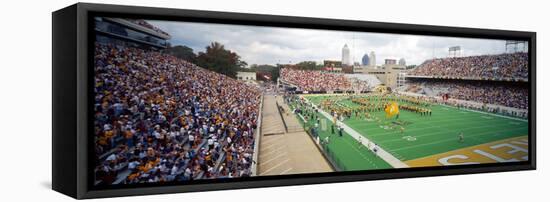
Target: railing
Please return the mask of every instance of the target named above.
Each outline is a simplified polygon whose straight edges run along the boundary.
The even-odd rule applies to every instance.
[[[279,114],[285,129],[285,133],[288,133],[288,126],[287,126],[283,116],[283,113],[281,109],[282,109],[282,106],[279,105],[277,101],[275,103]]]
[[[261,132],[262,117],[263,105],[264,95],[262,95],[260,100],[259,113],[258,118],[256,131],[254,135],[254,145],[253,158],[251,168],[251,176],[256,176],[257,172],[257,167],[259,148],[260,144]]]
[[[312,127],[310,123],[306,120],[305,120],[303,116],[296,114],[298,118],[299,123],[302,124],[303,128],[305,131],[309,136],[316,146],[316,147],[327,161],[333,169],[335,171],[345,171],[346,169],[345,165],[344,164],[334,153],[328,146],[328,145],[321,142],[315,135],[311,133],[311,129]],[[290,105],[288,105],[292,108],[294,107]]]
[[[304,131],[304,130],[303,126],[299,125],[294,125],[296,126],[288,126],[287,133],[298,132]]]

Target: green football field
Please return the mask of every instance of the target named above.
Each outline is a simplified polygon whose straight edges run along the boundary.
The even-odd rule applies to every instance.
[[[344,123],[365,137],[375,142],[382,148],[403,162],[459,149],[528,134],[528,124],[526,120],[513,118],[441,105],[434,104],[429,108],[433,111],[431,116],[422,116],[416,113],[404,110],[400,110],[398,121],[394,118],[387,118],[384,111],[369,113],[379,118],[380,122],[353,116],[349,119],[345,119]],[[362,170],[386,168],[392,167],[368,149],[362,146],[352,137],[346,134],[342,138],[332,134],[331,129],[332,121],[321,115],[316,116],[326,120],[327,126],[324,130],[319,130],[321,139],[330,135],[330,142],[327,146],[331,156],[343,170]],[[304,96],[310,101],[318,106],[325,99],[337,100],[338,105],[352,108],[360,106],[341,96]],[[315,120],[304,120],[301,116],[300,119],[306,128],[311,127]],[[459,141],[458,134],[464,133],[464,142]],[[391,127],[395,121],[407,124]],[[399,127],[404,127],[403,134]]]

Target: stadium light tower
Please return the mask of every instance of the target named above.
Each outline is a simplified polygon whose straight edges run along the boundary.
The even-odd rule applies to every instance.
[[[505,52],[508,53],[525,52],[527,52],[527,41],[523,41],[507,40],[505,44]],[[521,48],[520,50],[520,46],[521,44]]]
[[[448,57],[460,57],[462,55],[462,51],[460,46],[451,46],[453,47],[449,47],[449,53]]]

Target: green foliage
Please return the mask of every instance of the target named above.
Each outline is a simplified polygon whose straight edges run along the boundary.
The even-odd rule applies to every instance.
[[[186,46],[178,45],[177,46],[171,47],[169,47],[166,51],[167,53],[172,55],[178,58],[189,61],[190,62],[195,62],[196,57],[197,57],[192,48]]]
[[[305,70],[318,70],[318,66],[317,66],[316,62],[312,61],[303,61],[301,62],[296,64],[296,66],[298,69]]]
[[[267,73],[271,74],[271,81],[276,82],[279,77],[279,70],[280,70],[277,66],[269,65],[260,65],[259,67],[258,65],[257,71],[264,72],[269,72]]]
[[[271,76],[271,81],[276,82],[278,77],[279,77],[279,68],[278,66],[263,64],[264,65],[252,64],[249,69],[250,71],[254,71],[254,72],[267,74]]]
[[[200,52],[196,58],[196,64],[204,68],[226,75],[234,78],[236,77],[236,73],[239,69],[244,68],[247,64],[246,62],[241,60],[238,54],[229,50],[225,49],[224,45],[217,42],[213,42],[207,47],[205,52]]]

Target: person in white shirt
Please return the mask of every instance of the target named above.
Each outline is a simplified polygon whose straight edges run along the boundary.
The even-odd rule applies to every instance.
[[[231,144],[232,141],[230,137],[228,135],[227,140],[228,144]]]
[[[110,155],[106,158],[106,161],[113,161],[117,159],[117,157],[115,153],[114,153]]]
[[[140,163],[137,161],[133,161],[128,164],[128,169],[130,170],[134,170],[136,167],[137,169],[137,167]]]
[[[186,131],[187,130],[183,127],[180,127],[180,134],[184,134]]]
[[[195,140],[195,136],[190,132],[189,131],[188,140],[189,144],[192,145],[193,145],[193,144]]]
[[[176,137],[177,135],[178,137],[177,133],[179,132],[175,131],[171,131],[169,134],[169,135],[171,139],[175,139]]]
[[[157,140],[161,138],[161,134],[157,131],[155,130],[153,133],[153,135]]]
[[[184,176],[187,180],[191,179],[192,172],[190,168],[186,168],[184,172]]]
[[[209,150],[213,149],[214,147],[214,140],[211,138],[210,138],[206,141],[208,142]]]
[[[176,175],[178,170],[178,167],[175,165],[174,165],[171,170],[171,174],[170,172],[171,175]]]
[[[214,142],[214,147],[215,149],[219,148],[220,143],[217,141]]]

